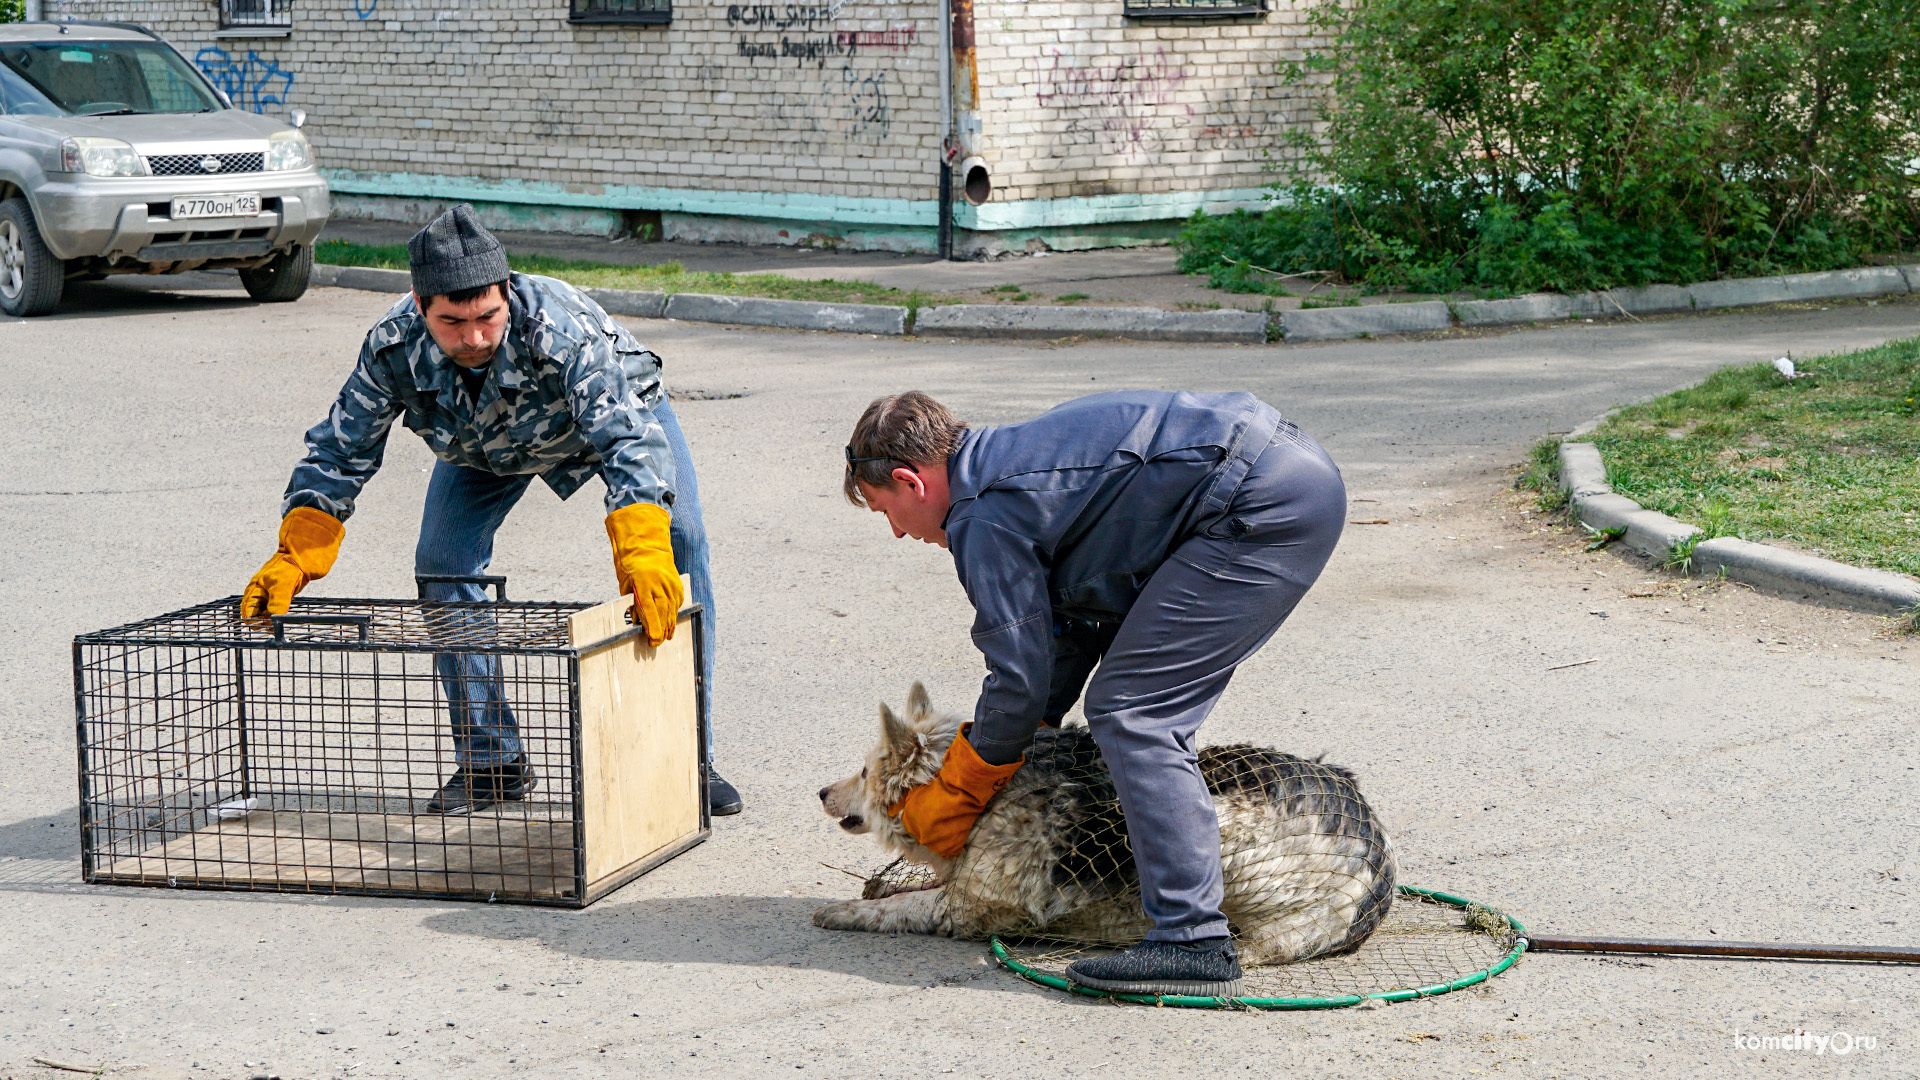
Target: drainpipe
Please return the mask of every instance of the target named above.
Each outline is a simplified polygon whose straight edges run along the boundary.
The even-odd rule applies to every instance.
[[[938,31],[940,62],[940,130],[937,195],[938,203],[938,253],[941,260],[952,260],[953,234],[951,121],[952,117],[952,55],[950,41],[951,0],[941,0]]]
[[[42,6],[42,0],[26,0],[25,7],[25,21],[41,21],[43,17]]]
[[[974,19],[974,0],[946,0],[951,13],[949,39],[950,76],[946,82],[951,101],[949,112],[951,123],[949,138],[943,148],[943,165],[950,197],[952,169],[956,159],[964,164],[977,156],[977,146],[981,125],[978,109],[978,81]]]

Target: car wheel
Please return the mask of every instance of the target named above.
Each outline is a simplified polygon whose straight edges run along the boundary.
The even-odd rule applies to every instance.
[[[278,254],[268,263],[258,268],[238,270],[239,277],[250,296],[260,302],[290,302],[298,299],[308,289],[313,267],[313,249],[309,246],[301,246]]]
[[[28,203],[22,196],[0,201],[0,311],[19,318],[50,313],[58,304],[63,291],[65,265],[44,244]]]

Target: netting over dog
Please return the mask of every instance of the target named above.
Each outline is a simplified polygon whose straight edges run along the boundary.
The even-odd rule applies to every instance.
[[[1321,1006],[1451,984],[1516,957],[1517,928],[1495,912],[1477,911],[1471,926],[1450,897],[1395,888],[1396,867],[1390,843],[1350,771],[1268,749],[1233,745],[1202,749],[1197,760],[1220,822],[1223,906],[1248,975],[1248,1003],[1301,999]],[[1149,930],[1123,811],[1097,745],[1084,727],[1039,732],[1021,769],[975,824],[965,853],[951,869],[940,903],[954,935],[994,939],[1003,962],[1022,975],[1069,989],[1060,974],[1073,959],[1138,943]],[[870,900],[932,886],[931,873],[898,862],[871,876],[862,896]]]
[[[1224,888],[1222,907],[1245,957],[1253,962],[1287,961],[1352,947],[1374,930],[1392,902],[1394,866],[1390,843],[1347,770],[1259,747],[1230,746],[1201,749],[1197,763],[1218,815]],[[985,937],[991,933],[1044,936],[1095,944],[1125,945],[1140,940],[1150,926],[1141,906],[1139,883],[1122,807],[1097,744],[1085,727],[1072,726],[1038,733],[1019,772],[975,824],[967,848],[946,882],[946,905],[959,932]]]

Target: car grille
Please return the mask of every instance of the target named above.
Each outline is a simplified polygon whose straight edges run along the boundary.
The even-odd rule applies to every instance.
[[[264,170],[264,154],[260,152],[237,153],[153,155],[146,158],[151,174],[157,176],[201,176],[259,172]],[[209,157],[220,159],[220,168],[210,172],[204,168],[202,162]]]

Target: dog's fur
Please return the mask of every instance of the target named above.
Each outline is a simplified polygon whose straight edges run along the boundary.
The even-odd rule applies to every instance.
[[[816,910],[813,921],[822,928],[983,938],[993,934],[1031,934],[1113,944],[1132,944],[1152,928],[1141,907],[1137,877],[1113,783],[1090,733],[1080,726],[1040,730],[1020,771],[979,817],[960,856],[948,861],[914,841],[886,810],[912,788],[931,781],[959,729],[958,719],[934,713],[924,687],[913,685],[904,720],[881,704],[881,738],[860,773],[820,790],[823,807],[849,833],[872,835],[890,852],[933,869],[932,885],[873,899],[838,902]],[[1225,890],[1223,908],[1247,964],[1278,964],[1357,948],[1384,919],[1393,896],[1396,866],[1390,841],[1348,770],[1262,748],[1235,746],[1201,749],[1198,761],[1219,817]]]

